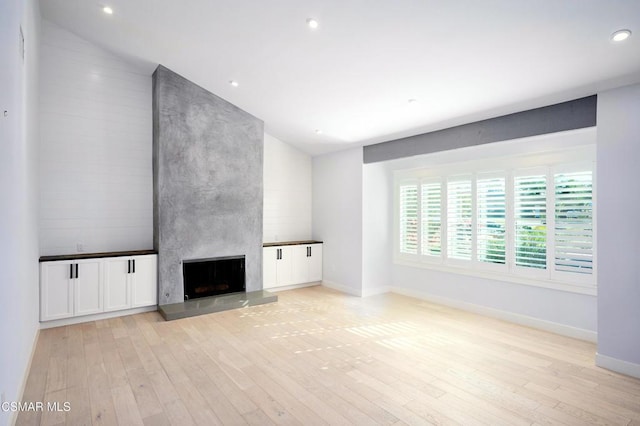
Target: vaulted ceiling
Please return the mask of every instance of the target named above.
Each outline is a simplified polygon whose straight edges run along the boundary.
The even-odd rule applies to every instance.
[[[42,16],[138,65],[142,71],[151,74],[160,63],[261,119],[267,132],[314,155],[351,146],[370,144],[581,97],[621,85],[640,82],[640,0],[438,0],[187,0],[41,0]],[[621,43],[611,42],[611,34],[620,29],[632,30],[632,37]],[[319,27],[311,29],[306,21],[316,19]],[[114,10],[111,16],[102,11],[106,4]]]

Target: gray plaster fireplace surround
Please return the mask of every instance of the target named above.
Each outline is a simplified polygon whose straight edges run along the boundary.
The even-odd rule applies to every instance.
[[[246,293],[224,296],[209,305],[224,303],[225,297],[233,304],[243,306],[273,301],[274,296],[262,291],[263,137],[263,122],[237,107],[160,65],[153,74],[153,164],[154,186],[154,247],[158,253],[158,295],[160,312],[168,319],[187,316],[180,314],[167,318],[166,313],[181,311],[184,307],[183,262],[195,259],[206,259],[233,256],[244,256]],[[200,299],[199,307],[208,303]]]

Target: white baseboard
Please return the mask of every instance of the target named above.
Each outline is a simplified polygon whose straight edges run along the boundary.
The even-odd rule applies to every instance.
[[[40,325],[40,329],[46,329],[56,327],[76,324],[81,323],[101,320],[147,312],[157,311],[157,305],[152,305],[154,306],[143,307],[117,311],[107,312],[98,314],[82,316],[49,321],[41,322]]]
[[[308,287],[321,285],[320,281],[316,282],[312,282],[308,283],[297,284],[286,286],[276,287],[264,289],[266,291],[273,293],[289,290]]]
[[[39,339],[40,329],[36,329],[35,337],[34,338],[28,363],[23,376],[22,382],[18,391],[18,396],[17,401],[23,401],[25,391],[32,364],[36,349],[38,340]],[[19,411],[14,411],[9,419],[9,425],[15,425]]]
[[[622,360],[597,353],[595,361],[596,366],[600,367],[616,372],[636,378],[640,378],[640,364],[637,364]]]
[[[321,283],[323,286],[348,294],[355,296],[362,297],[367,297],[390,292],[390,287],[379,287],[368,289],[363,289],[355,290],[351,288],[341,284],[331,281],[323,280]]]
[[[365,288],[362,292],[362,297],[366,297],[373,296],[390,292],[390,287],[386,286],[385,287]]]
[[[362,293],[361,290],[354,290],[354,289],[341,284],[337,283],[331,281],[323,280],[322,285],[328,288],[332,289],[348,294],[355,296],[362,297]]]
[[[551,332],[569,337],[592,342],[597,342],[597,332],[570,326],[536,318],[484,306],[456,300],[434,295],[424,292],[397,287],[391,287],[390,291],[396,293],[432,302],[499,319],[518,324]]]

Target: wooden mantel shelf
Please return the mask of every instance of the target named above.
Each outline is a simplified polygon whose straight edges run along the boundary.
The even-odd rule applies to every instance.
[[[97,253],[79,253],[73,254],[57,255],[41,256],[39,259],[40,262],[57,261],[74,260],[98,258],[113,257],[136,256],[155,254],[158,252],[154,250],[136,250],[134,251],[103,252]]]
[[[287,241],[273,242],[269,242],[263,243],[263,247],[283,246],[294,245],[301,245],[316,244],[320,244],[324,243],[322,241],[312,240],[302,240],[298,241]]]

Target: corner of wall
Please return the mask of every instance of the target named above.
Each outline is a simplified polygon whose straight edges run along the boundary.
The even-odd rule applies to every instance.
[[[597,226],[598,274],[598,348],[597,365],[640,378],[640,332],[637,326],[640,322],[640,310],[637,305],[640,298],[637,269],[637,232],[629,232],[637,227],[637,212],[640,207],[640,197],[636,186],[640,176],[637,160],[640,155],[640,123],[637,118],[640,114],[640,83],[606,91],[598,94],[597,166],[596,187],[598,194]]]
[[[596,366],[622,374],[640,379],[640,365],[604,355],[596,352],[596,358],[595,362]]]
[[[336,288],[350,294],[362,295],[362,285],[363,243],[362,238],[363,200],[362,147],[359,147],[313,157],[312,199],[312,238],[324,241],[323,258],[323,280]]]

